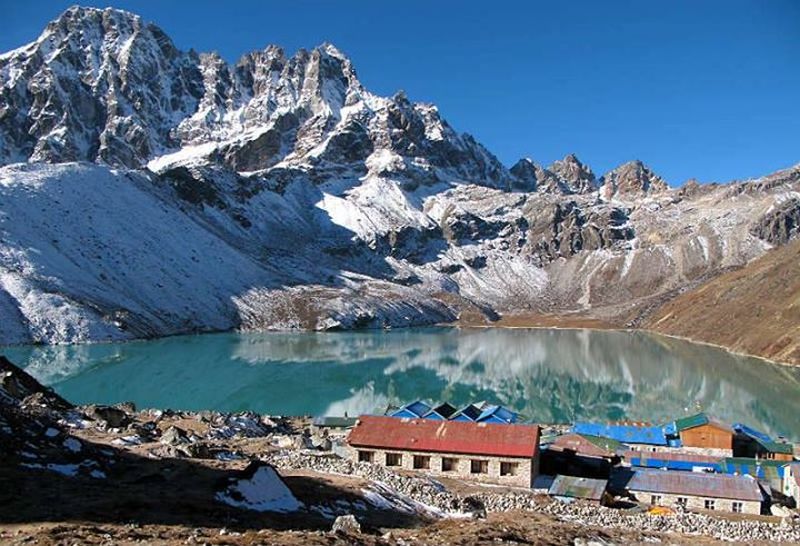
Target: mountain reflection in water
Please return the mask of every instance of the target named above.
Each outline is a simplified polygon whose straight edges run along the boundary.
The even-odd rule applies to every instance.
[[[471,329],[432,328],[407,330],[330,333],[219,334],[177,337],[131,343],[53,347],[12,347],[0,351],[61,394],[78,403],[113,403],[132,400],[142,407],[229,411],[246,410],[276,414],[353,414],[381,411],[389,404],[401,404],[418,398],[459,404],[482,399],[505,405],[538,422],[568,422],[580,419],[659,421],[702,409],[729,422],[741,421],[774,433],[800,440],[800,370],[728,353],[712,347],[636,332],[610,332],[579,330]]]

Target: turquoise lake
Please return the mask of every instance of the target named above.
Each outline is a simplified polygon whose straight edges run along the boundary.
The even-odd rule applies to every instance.
[[[758,359],[734,355],[720,349],[640,332],[611,332],[583,330],[430,328],[405,330],[316,333],[211,334],[126,343],[49,347],[5,347],[0,352],[75,403],[113,403],[132,400],[140,407],[230,411],[247,410],[275,414],[339,415],[381,411],[388,405],[422,399],[460,404],[481,399],[503,404],[537,422],[569,422],[580,419],[631,419],[658,422],[702,409],[728,422],[744,422],[774,434],[800,440],[800,369],[774,365]]]

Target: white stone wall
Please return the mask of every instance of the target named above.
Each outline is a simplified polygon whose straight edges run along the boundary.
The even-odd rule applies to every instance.
[[[696,447],[682,447],[680,448],[673,448],[674,451],[693,453],[717,457],[733,457],[733,449],[716,448]]]
[[[645,453],[688,453],[718,457],[732,457],[733,450],[729,449],[710,448],[688,447],[653,446],[644,444],[626,444],[634,451]]]
[[[386,466],[386,453],[401,453],[401,467],[388,467],[440,476],[450,476],[472,481],[519,487],[530,488],[538,472],[538,459],[518,458],[510,458],[440,453],[384,450],[351,447],[351,459],[356,463],[359,459],[359,451],[373,451],[373,463],[382,466]],[[471,460],[488,460],[488,474],[472,474],[471,469]],[[430,456],[430,469],[414,469],[413,464],[415,455]],[[516,475],[500,476],[501,462],[518,463]],[[443,457],[457,459],[457,464],[453,471],[443,472],[441,466]]]
[[[652,496],[661,496],[656,505],[674,508],[679,506],[678,499],[682,497],[687,499],[685,507],[690,510],[705,510],[705,500],[713,500],[715,503],[714,511],[733,512],[733,502],[742,502],[742,513],[759,515],[761,512],[761,503],[756,501],[736,501],[732,499],[723,499],[719,498],[682,495],[661,494],[643,491],[630,490],[638,502],[648,504],[652,504]]]
[[[794,498],[797,509],[800,508],[800,488],[794,478],[794,474],[796,471],[794,467],[790,465],[786,468],[783,481],[784,485],[783,490],[784,495]]]

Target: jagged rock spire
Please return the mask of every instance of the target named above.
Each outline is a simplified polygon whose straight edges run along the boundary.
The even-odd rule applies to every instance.
[[[598,186],[597,180],[591,169],[580,161],[575,154],[568,154],[564,159],[556,161],[547,169],[555,174],[564,183],[571,193],[590,193],[596,190]]]
[[[623,164],[607,173],[602,178],[601,196],[608,201],[614,198],[627,198],[644,195],[654,194],[666,191],[669,187],[666,181],[655,173],[647,166],[637,159]]]

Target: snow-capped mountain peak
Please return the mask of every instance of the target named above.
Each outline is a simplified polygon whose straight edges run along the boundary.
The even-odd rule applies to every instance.
[[[220,164],[239,172],[265,171],[272,168],[323,168],[357,176],[367,172],[366,159],[380,149],[402,158],[383,167],[401,166],[396,175],[431,181],[459,179],[506,188],[512,179],[507,170],[472,137],[455,133],[432,105],[412,103],[402,94],[389,98],[377,97],[364,88],[350,59],[330,42],[288,57],[277,45],[246,54],[232,65],[215,53],[180,52],[160,29],[131,13],[119,10],[74,7],[49,24],[39,40],[4,56],[0,62],[0,100],[9,106],[0,111],[0,162],[87,160],[132,168],[173,166],[188,161]]]
[[[526,157],[508,170],[471,135],[454,130],[434,104],[413,102],[401,91],[388,98],[371,93],[359,80],[352,60],[330,43],[288,55],[277,45],[250,52],[232,63],[215,53],[181,52],[159,28],[130,13],[115,9],[69,8],[33,42],[0,57],[0,342],[60,342],[137,337],[234,328],[337,328],[423,324],[453,320],[462,310],[487,316],[513,310],[573,311],[605,306],[620,314],[620,301],[643,306],[718,272],[749,260],[798,234],[798,167],[757,181],[673,190],[640,161],[624,164],[599,179],[573,153],[545,168]]]

